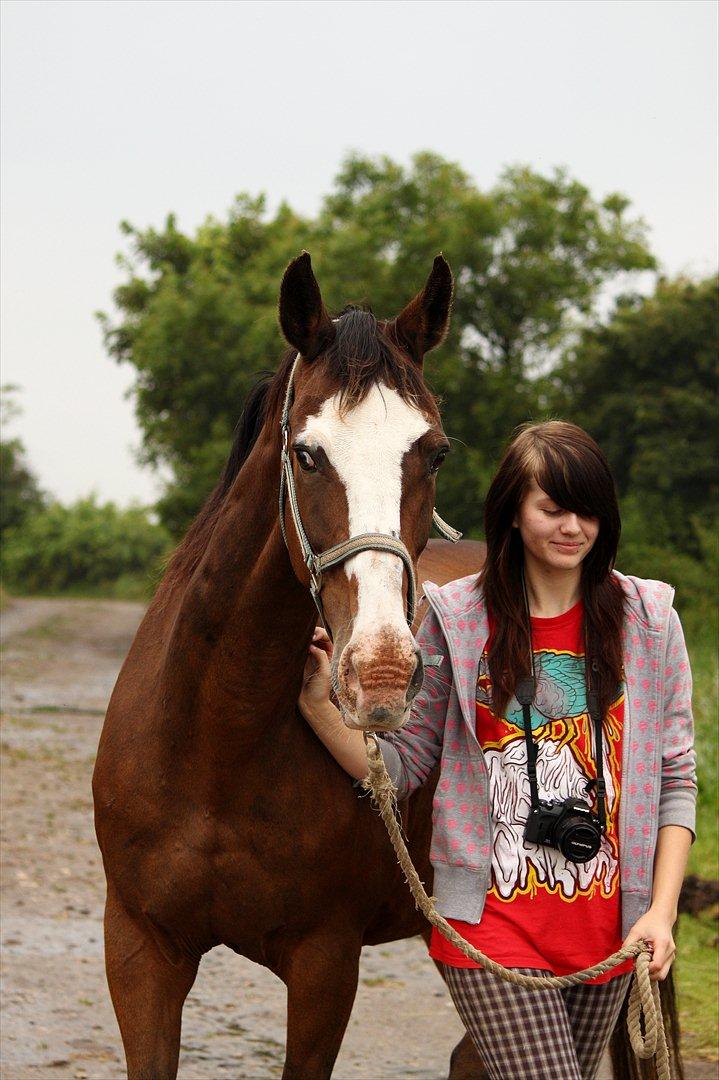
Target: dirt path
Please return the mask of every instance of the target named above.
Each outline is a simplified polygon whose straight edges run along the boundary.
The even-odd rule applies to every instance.
[[[19,600],[2,613],[4,690],[3,695],[2,833],[4,862],[2,881],[3,1023],[2,1077],[8,1080],[35,1077],[124,1077],[122,1049],[106,986],[102,960],[102,915],[104,880],[93,834],[90,777],[103,713],[118,671],[142,613],[141,605],[101,601]],[[355,1008],[335,1072],[337,1078],[445,1077],[450,1053],[462,1030],[442,983],[419,940],[365,950]],[[180,1076],[186,1080],[215,1077],[260,1078],[280,1076],[284,1056],[285,990],[271,973],[221,947],[206,956],[185,1010]],[[369,1040],[379,1065],[368,1072]]]
[[[9,603],[0,616],[0,644],[4,644],[9,639],[32,629],[39,624],[53,617],[57,610],[58,601],[53,599],[26,599]]]
[[[2,852],[3,1037],[1,1075],[6,1080],[33,1078],[119,1078],[125,1076],[122,1049],[105,982],[102,957],[102,913],[104,881],[93,830],[90,777],[103,714],[118,671],[142,613],[141,605],[107,601],[19,600],[2,613],[3,669]],[[463,1031],[442,983],[419,940],[364,949],[358,995],[334,1075],[337,1080],[446,1077],[450,1051]],[[205,957],[185,1009],[180,1080],[229,1077],[261,1080],[281,1075],[284,1052],[285,993],[283,985],[268,971],[220,947]],[[715,1065],[691,1062],[687,1080],[716,1076]]]

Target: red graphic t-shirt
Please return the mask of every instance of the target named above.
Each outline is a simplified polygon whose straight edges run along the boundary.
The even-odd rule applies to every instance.
[[[604,719],[603,746],[607,825],[597,856],[582,865],[566,860],[557,848],[525,842],[523,834],[531,804],[521,706],[512,697],[502,718],[495,717],[491,709],[491,688],[487,660],[488,643],[479,665],[476,701],[476,733],[487,763],[493,831],[492,878],[480,924],[448,920],[463,937],[504,966],[538,968],[562,975],[593,965],[619,949],[622,943],[617,826],[621,776],[621,754],[624,696],[621,688]],[[531,620],[537,691],[531,710],[533,736],[538,749],[537,774],[540,799],[562,800],[569,797],[582,799],[596,812],[594,792],[586,793],[587,781],[596,777],[595,735],[586,708],[582,601],[556,618]],[[430,950],[432,957],[453,966],[478,967],[433,929]],[[600,983],[631,969],[630,961],[592,981]]]

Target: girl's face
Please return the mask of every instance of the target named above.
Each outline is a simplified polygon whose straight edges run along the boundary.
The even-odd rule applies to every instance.
[[[594,517],[583,517],[561,508],[533,481],[521,501],[513,525],[518,528],[524,545],[525,555],[548,570],[572,570],[577,568],[592,548],[599,532],[599,519]]]

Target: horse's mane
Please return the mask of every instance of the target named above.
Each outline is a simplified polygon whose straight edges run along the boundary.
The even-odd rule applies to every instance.
[[[408,362],[398,343],[394,323],[379,323],[370,310],[350,305],[338,316],[334,341],[315,363],[321,362],[333,384],[338,386],[340,410],[344,413],[358,405],[378,381],[395,389],[404,400],[430,411],[436,406],[436,399],[424,382],[421,371],[415,364]],[[169,560],[163,584],[170,585],[189,578],[200,561],[219,517],[227,495],[269,417],[279,417],[291,369],[297,354],[291,347],[284,355],[276,372],[262,375],[249,393],[234,432],[232,447],[219,481]]]

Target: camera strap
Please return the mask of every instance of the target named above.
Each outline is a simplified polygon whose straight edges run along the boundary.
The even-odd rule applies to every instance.
[[[585,674],[587,705],[588,712],[594,726],[596,754],[596,780],[590,780],[587,785],[587,791],[591,791],[595,787],[597,807],[597,815],[602,831],[606,831],[606,788],[603,770],[603,743],[602,718],[596,693],[590,685],[587,676],[586,658],[585,660]],[[597,668],[596,660],[592,660],[592,670],[596,672]]]
[[[531,804],[533,810],[539,810],[539,799],[536,768],[538,753],[537,747],[532,733],[531,718],[531,707],[535,694],[535,678],[531,676],[520,678],[516,688],[515,695],[522,708],[524,733],[527,752],[527,770],[530,784]]]
[[[531,707],[536,691],[536,680],[533,675],[522,677],[518,680],[515,695],[522,709],[524,734],[527,751],[527,769],[530,786],[531,804],[533,811],[539,811],[539,796],[537,778],[537,765],[538,749],[532,733],[531,716]],[[594,727],[596,754],[596,780],[589,780],[586,786],[587,793],[596,788],[597,816],[602,832],[606,832],[606,788],[603,770],[603,744],[602,719],[596,694],[589,684],[587,665],[585,656],[585,678],[587,710]],[[596,661],[592,662],[592,670],[596,671]]]

